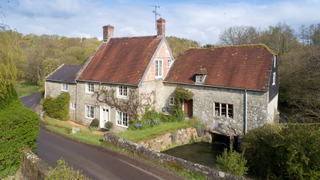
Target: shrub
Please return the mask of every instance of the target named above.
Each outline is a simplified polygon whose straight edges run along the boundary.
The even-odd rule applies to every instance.
[[[99,123],[99,119],[95,118],[94,118],[91,123],[90,126],[97,127],[98,127],[100,122]]]
[[[47,114],[48,116],[62,120],[69,120],[69,104],[70,96],[68,92],[63,92],[56,98],[48,97],[44,100],[43,104],[43,108]]]
[[[13,87],[14,86],[10,86],[10,91],[6,91],[3,97],[6,97],[6,99],[0,97],[0,107],[1,105],[0,114],[0,179],[8,175],[12,174],[19,168],[20,162],[21,156],[20,158],[21,152],[25,149],[31,149],[35,153],[37,148],[37,144],[35,141],[38,136],[39,130],[39,117],[34,111],[24,107],[18,98],[18,96]]]
[[[229,152],[226,147],[223,152],[222,155],[217,157],[217,166],[219,170],[242,177],[248,170],[248,169],[246,166],[246,162],[247,162],[244,156],[244,152],[240,153],[239,153],[234,150],[233,149],[231,144]]]
[[[264,179],[320,179],[320,127],[306,124],[291,124],[286,128],[276,125],[267,125],[261,129],[257,129],[251,130],[248,134],[243,137],[243,142],[241,146],[246,149],[245,156],[252,171],[259,176]]]
[[[98,127],[89,126],[89,130],[92,132],[98,129],[96,128]]]
[[[77,170],[76,172],[71,165],[71,167],[70,168],[63,158],[59,160],[58,161],[58,165],[54,168],[52,173],[49,178],[46,179],[48,180],[65,179],[65,180],[69,179],[76,180],[90,180],[86,176],[82,174],[82,171]]]
[[[113,127],[113,123],[111,121],[107,121],[105,124],[105,128],[111,129]]]

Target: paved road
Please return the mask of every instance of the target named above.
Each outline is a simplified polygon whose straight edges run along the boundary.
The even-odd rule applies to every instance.
[[[122,180],[124,179],[137,180],[168,179],[182,179],[173,174],[168,174],[165,170],[156,168],[152,165],[147,164],[138,160],[129,159],[122,155],[114,152],[106,151],[101,151],[79,143],[74,142],[41,129],[40,128],[39,136],[37,140],[38,144],[37,154],[39,157],[55,167],[58,161],[62,156],[68,164],[76,169],[82,169],[84,174],[88,177],[95,180],[106,180],[110,179],[115,180]],[[25,107],[32,108],[34,109],[41,98],[41,93],[36,93],[31,95],[20,98]]]
[[[41,92],[36,92],[38,93],[33,93],[33,94],[21,97],[20,100],[26,108],[29,108],[35,110],[36,107],[39,103],[42,97],[41,96]]]
[[[100,179],[121,180],[125,179],[138,180],[147,179],[145,180],[158,179],[163,179],[157,176],[116,157],[113,157],[114,153],[110,154],[88,147],[82,144],[77,143],[63,138],[59,136],[49,133],[43,130],[40,130],[38,139],[37,140],[39,143],[37,151],[37,155],[44,160],[53,166],[57,166],[57,160],[63,157],[68,164],[72,165],[76,169],[83,169],[83,171],[89,178],[96,179]]]

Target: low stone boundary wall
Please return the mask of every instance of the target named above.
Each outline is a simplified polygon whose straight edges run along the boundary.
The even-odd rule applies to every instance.
[[[184,160],[183,159],[172,156],[155,151],[142,146],[142,145],[137,144],[130,141],[117,136],[110,133],[105,133],[104,136],[104,141],[115,144],[116,145],[121,148],[123,148],[142,157],[146,158],[152,161],[155,161],[160,163],[167,164],[173,167],[180,169],[180,168],[186,171],[196,173],[200,173],[204,175],[209,179],[220,180],[230,179],[231,180],[244,180],[244,178],[239,177],[214,169],[199,164]]]
[[[22,178],[25,180],[43,180],[49,177],[51,174],[53,170],[53,168],[41,159],[31,151],[26,151],[22,153],[22,156],[20,166]]]

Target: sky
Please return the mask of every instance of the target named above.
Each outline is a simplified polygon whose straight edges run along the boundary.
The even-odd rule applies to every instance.
[[[307,25],[320,23],[320,0],[293,0],[289,1],[277,0],[246,0],[165,0],[161,1],[149,0],[0,0],[0,11],[4,12],[6,16],[1,16],[0,22],[25,35],[31,33],[39,35],[46,34],[50,35],[55,34],[71,37],[84,37],[88,38],[95,37],[102,39],[102,27],[109,24],[115,27],[114,34],[115,37],[141,36],[156,35],[155,24],[155,16],[152,12],[155,5],[161,7],[156,10],[166,22],[166,36],[174,36],[194,40],[201,43],[201,45],[218,43],[220,33],[226,29],[233,26],[252,26],[263,31],[270,26],[274,26],[283,21],[297,31],[302,24]]]

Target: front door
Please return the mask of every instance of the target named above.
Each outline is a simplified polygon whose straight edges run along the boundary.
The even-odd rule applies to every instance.
[[[185,100],[184,101],[184,115],[190,117],[193,115],[193,100],[187,100],[189,101]]]
[[[105,126],[105,124],[108,120],[109,122],[109,109],[101,107],[100,116],[100,128],[104,128]]]

